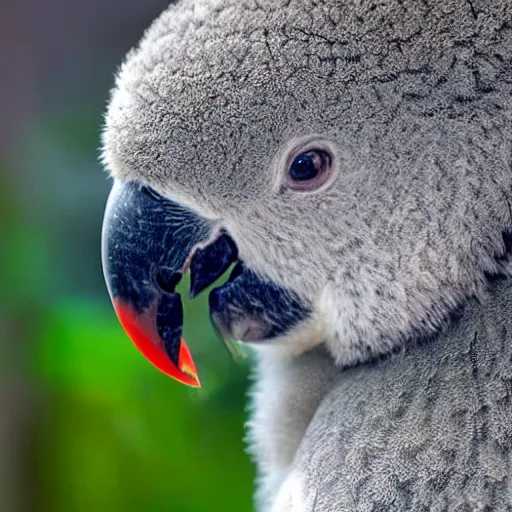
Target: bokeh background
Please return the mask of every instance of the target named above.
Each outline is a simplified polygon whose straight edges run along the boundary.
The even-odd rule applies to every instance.
[[[0,511],[63,512],[172,511],[187,512],[252,510],[253,467],[243,447],[248,361],[234,361],[212,331],[208,321],[206,295],[185,306],[185,335],[193,352],[204,388],[198,391],[187,389],[153,369],[139,354],[119,327],[105,290],[100,263],[100,233],[103,209],[110,185],[98,162],[102,118],[115,72],[125,53],[136,43],[149,23],[167,6],[169,0],[0,0]]]

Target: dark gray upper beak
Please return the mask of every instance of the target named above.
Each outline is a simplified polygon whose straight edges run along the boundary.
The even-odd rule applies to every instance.
[[[210,223],[179,205],[160,196],[150,189],[135,183],[115,183],[109,197],[104,218],[102,238],[102,256],[105,279],[116,312],[123,326],[138,349],[159,369],[184,383],[198,385],[197,373],[188,349],[181,338],[183,319],[182,299],[174,290],[181,279],[184,268],[195,246],[207,241],[211,233]]]

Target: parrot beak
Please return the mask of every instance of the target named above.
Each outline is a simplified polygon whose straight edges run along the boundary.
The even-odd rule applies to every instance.
[[[178,204],[159,195],[150,188],[131,182],[116,182],[111,190],[105,212],[102,235],[102,260],[105,279],[114,308],[121,324],[137,348],[157,369],[183,383],[195,387],[200,387],[197,371],[189,349],[182,338],[183,312],[181,297],[175,290],[185,272],[190,269],[190,298],[194,297],[224,274],[232,263],[237,262],[227,282],[211,291],[209,297],[210,317],[214,327],[224,340],[255,341],[268,341],[281,336],[310,316],[312,308],[295,294],[262,277],[246,267],[238,258],[238,250],[233,240],[224,231],[214,237],[214,224]]]
[[[149,188],[130,182],[116,182],[113,187],[106,206],[102,235],[102,260],[105,279],[113,305],[122,326],[140,352],[160,371],[189,386],[199,387],[200,383],[195,365],[188,347],[182,338],[183,310],[180,294],[175,293],[175,288],[189,267],[191,271],[191,296],[195,296],[221,276],[237,257],[236,247],[229,237],[221,234],[206,250],[200,248],[210,240],[212,235],[212,224],[189,210],[160,196]]]

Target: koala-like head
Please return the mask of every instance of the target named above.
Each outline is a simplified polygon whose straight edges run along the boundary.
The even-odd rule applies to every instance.
[[[338,364],[352,364],[389,351],[413,336],[433,330],[468,297],[483,292],[486,274],[502,271],[505,246],[502,235],[511,228],[512,174],[512,51],[511,4],[505,0],[466,3],[455,0],[402,1],[310,0],[183,0],[159,17],[121,68],[106,117],[103,158],[118,187],[106,219],[104,252],[107,279],[120,281],[125,267],[108,268],[122,244],[119,232],[130,241],[130,258],[151,246],[141,259],[180,273],[192,266],[193,281],[202,281],[209,258],[224,257],[207,279],[208,284],[235,259],[244,263],[235,276],[250,276],[225,296],[214,295],[215,319],[224,333],[242,339],[263,339],[293,355],[325,341]],[[122,296],[143,295],[141,288],[124,286]],[[155,205],[140,208],[140,196],[156,200]]]

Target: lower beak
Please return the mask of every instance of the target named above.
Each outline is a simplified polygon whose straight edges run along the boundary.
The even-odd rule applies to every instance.
[[[179,205],[160,196],[148,188],[131,182],[119,183],[114,184],[107,203],[102,231],[102,260],[105,278],[111,299],[120,322],[135,345],[152,364],[164,373],[185,384],[195,387],[200,387],[197,371],[190,352],[182,337],[183,313],[181,297],[174,291],[188,265],[192,268],[193,296],[218,278],[236,258],[236,249],[220,237],[214,244],[221,248],[218,258],[202,271],[201,262],[194,264],[193,254],[198,245],[205,244],[211,236],[212,228],[211,223]]]

